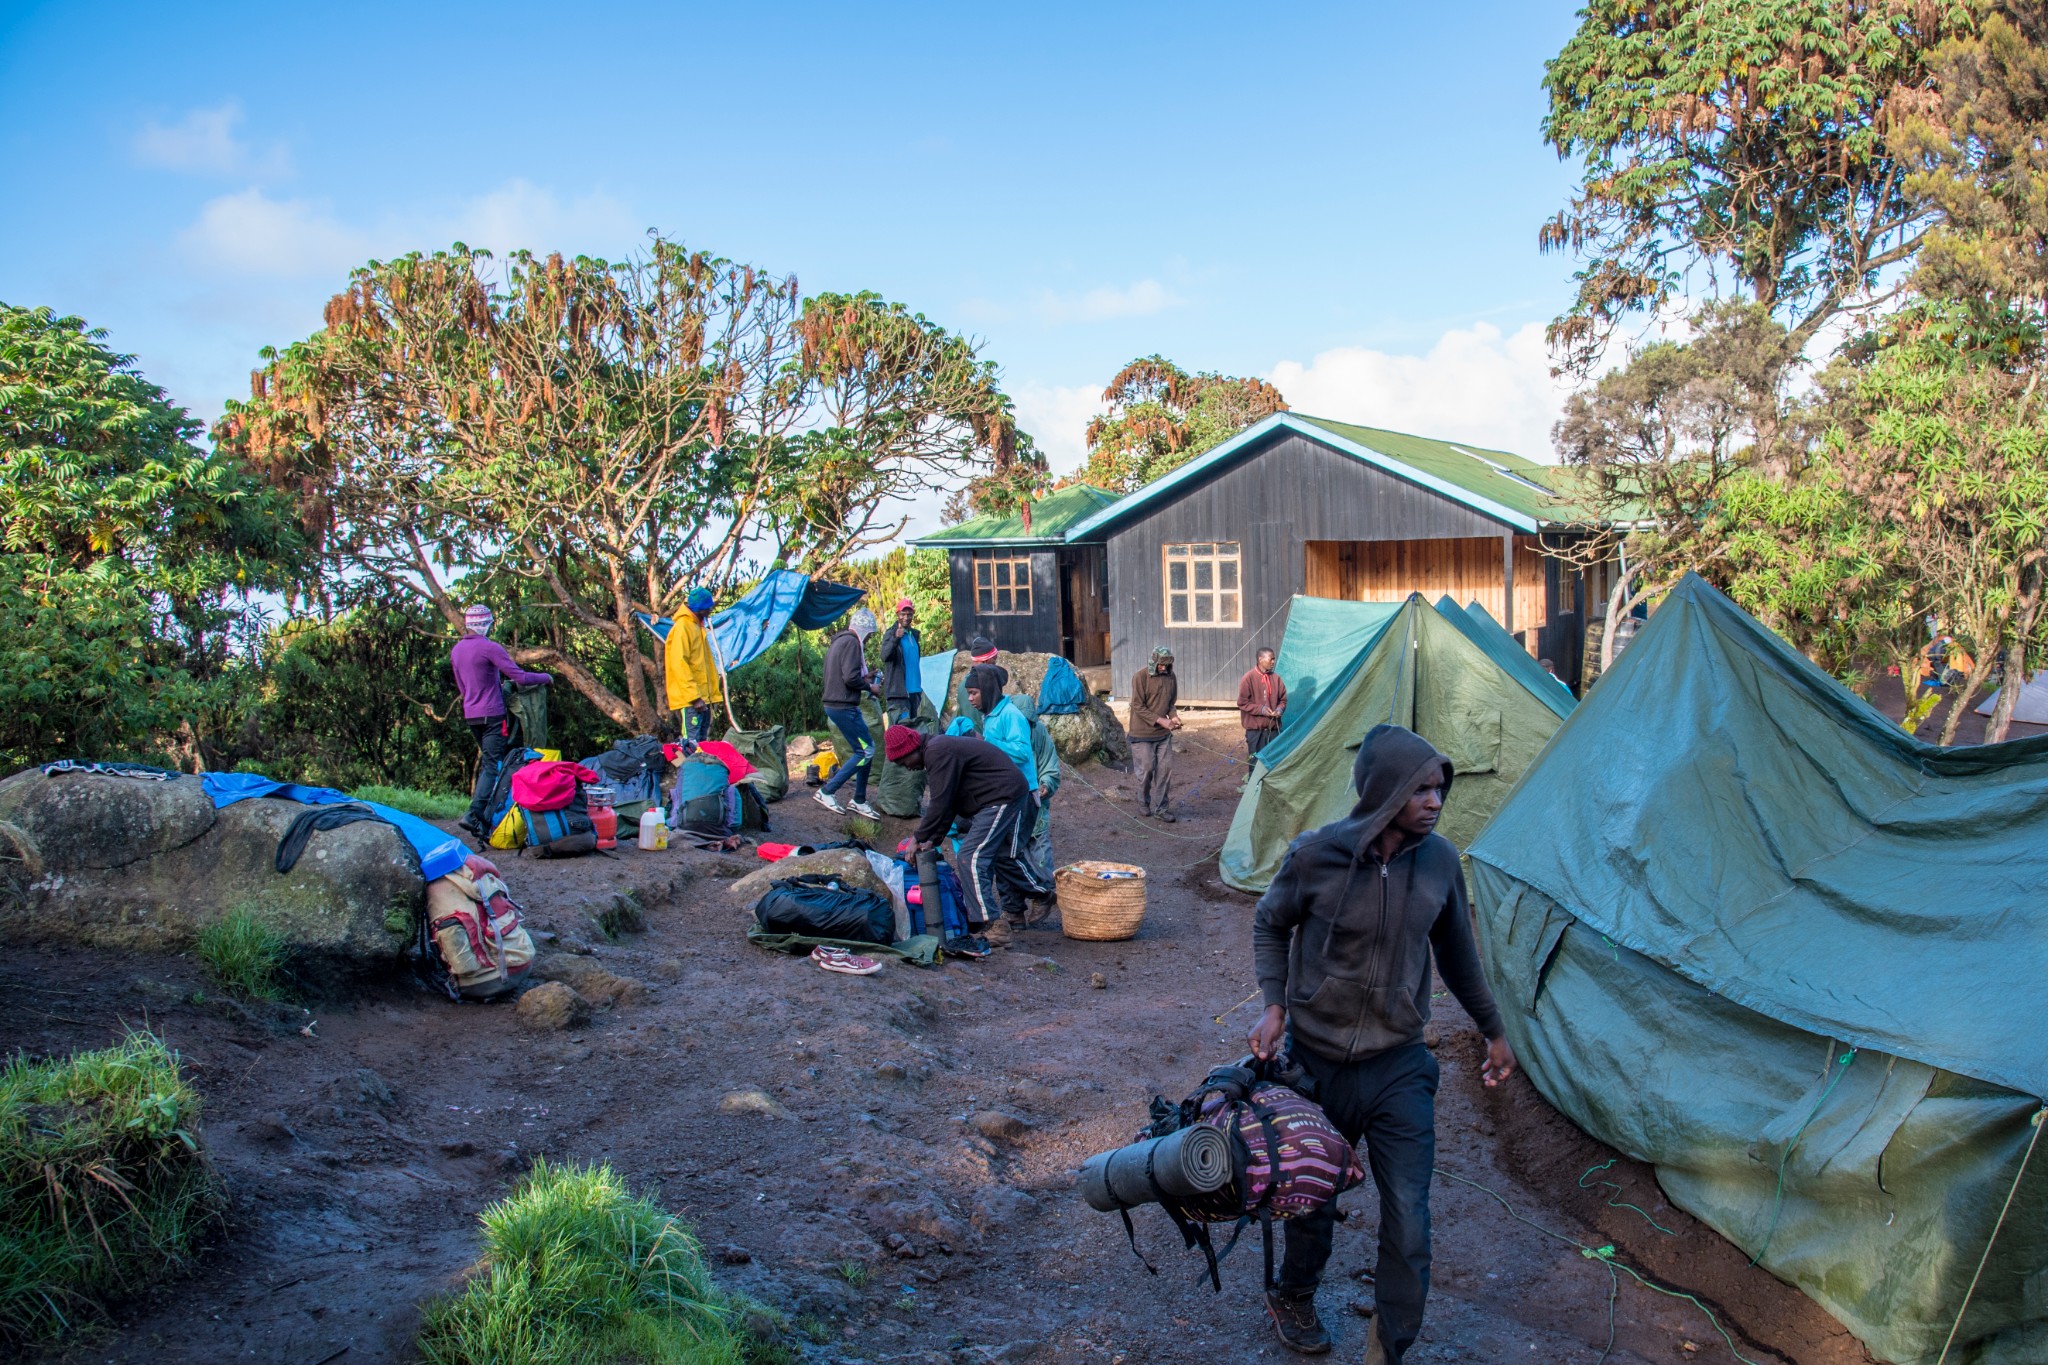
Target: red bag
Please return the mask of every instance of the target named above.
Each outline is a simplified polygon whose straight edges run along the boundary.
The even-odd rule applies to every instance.
[[[574,800],[579,783],[597,783],[603,780],[602,776],[576,762],[543,760],[530,763],[515,772],[511,780],[512,803],[526,810],[544,812],[566,809]]]

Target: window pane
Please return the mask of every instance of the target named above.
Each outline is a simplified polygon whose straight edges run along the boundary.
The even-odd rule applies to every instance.
[[[1020,587],[1015,590],[1015,609],[1018,613],[1029,614],[1032,609],[1031,604],[1030,591],[1028,587]]]
[[[1219,595],[1219,620],[1230,623],[1236,623],[1239,619],[1237,594],[1227,592]]]
[[[997,588],[996,593],[996,613],[1007,613],[1012,611],[1012,592],[1007,588]]]
[[[1233,558],[1218,562],[1219,587],[1226,590],[1235,590],[1238,586],[1239,562]]]
[[[1185,591],[1188,587],[1188,566],[1185,562],[1168,563],[1168,586],[1171,591]]]
[[[1238,555],[1240,551],[1240,546],[1238,542],[1222,542],[1217,545],[1217,553],[1221,555],[1234,556]]]
[[[978,590],[977,605],[978,611],[983,614],[991,613],[994,608],[992,590],[984,587]]]
[[[1167,556],[1186,556],[1189,551],[1189,546],[1182,544],[1170,544],[1165,547]]]
[[[1214,565],[1212,561],[1200,560],[1193,563],[1194,575],[1194,588],[1199,591],[1208,591],[1214,589]]]
[[[1170,623],[1186,623],[1188,619],[1188,600],[1185,594],[1176,594],[1169,597],[1168,619]]]
[[[1211,623],[1214,619],[1214,596],[1199,593],[1194,596],[1195,620],[1198,624]]]
[[[1192,553],[1196,556],[1209,556],[1215,554],[1215,548],[1213,544],[1199,543],[1190,547]]]
[[[976,580],[977,586],[986,587],[992,583],[992,563],[986,559],[978,558],[975,563]]]

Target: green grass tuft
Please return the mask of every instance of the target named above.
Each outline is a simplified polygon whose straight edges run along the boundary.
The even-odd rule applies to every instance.
[[[848,838],[873,846],[879,843],[881,832],[881,825],[875,821],[861,816],[850,816],[846,821],[845,827]]]
[[[427,792],[416,789],[371,785],[354,789],[350,794],[362,800],[375,802],[424,819],[441,820],[458,820],[467,813],[471,798],[463,794]]]
[[[282,999],[281,976],[290,946],[283,935],[262,921],[255,912],[245,907],[234,909],[222,919],[201,929],[195,949],[208,971],[223,989],[247,999],[273,1001]]]
[[[485,1255],[464,1289],[425,1305],[419,1350],[429,1365],[607,1365],[624,1359],[654,1365],[755,1365],[782,1358],[779,1348],[760,1339],[748,1325],[746,1305],[723,1294],[712,1282],[697,1242],[683,1225],[646,1199],[630,1195],[610,1167],[537,1162],[506,1199],[482,1211]]]
[[[197,1143],[199,1099],[179,1075],[177,1056],[152,1034],[132,1033],[114,1048],[40,1061],[17,1055],[0,1070],[0,1346],[22,1346],[71,1334],[123,1295],[146,1290],[188,1266],[197,1247],[218,1222],[225,1204],[218,1184]]]

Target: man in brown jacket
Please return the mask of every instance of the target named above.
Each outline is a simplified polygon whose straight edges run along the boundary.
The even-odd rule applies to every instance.
[[[1173,654],[1167,646],[1154,649],[1148,666],[1135,675],[1132,683],[1128,732],[1139,784],[1142,813],[1170,824],[1175,820],[1169,809],[1173,751],[1171,735],[1182,723],[1176,712],[1177,680],[1173,674]]]
[[[1254,668],[1246,673],[1240,681],[1237,703],[1241,716],[1248,756],[1254,759],[1266,744],[1278,734],[1287,701],[1286,687],[1275,671],[1276,653],[1271,647],[1263,647],[1257,652]]]

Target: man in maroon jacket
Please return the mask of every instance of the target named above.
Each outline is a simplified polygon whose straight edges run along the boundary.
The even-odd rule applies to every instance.
[[[1286,687],[1275,670],[1276,656],[1272,647],[1262,647],[1257,653],[1254,667],[1245,674],[1239,683],[1237,705],[1240,712],[1248,755],[1255,759],[1266,744],[1278,734],[1287,702]]]

